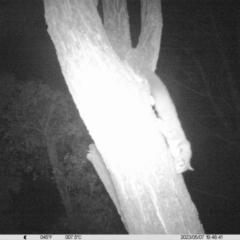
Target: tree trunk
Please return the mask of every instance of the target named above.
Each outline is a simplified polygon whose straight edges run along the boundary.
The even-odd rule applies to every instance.
[[[189,195],[181,175],[175,175],[173,162],[162,136],[158,131],[156,118],[150,104],[150,94],[148,86],[133,70],[137,70],[139,65],[143,66],[147,58],[150,69],[155,69],[160,44],[161,28],[157,29],[156,21],[151,21],[156,17],[161,24],[160,6],[158,0],[150,1],[142,1],[142,20],[143,28],[138,49],[131,49],[129,43],[129,31],[127,21],[116,21],[116,13],[119,17],[126,16],[126,5],[124,0],[102,1],[105,14],[106,32],[97,11],[95,1],[87,0],[45,0],[45,15],[48,26],[48,31],[55,45],[59,61],[67,84],[77,107],[99,151],[110,174],[116,192],[119,211],[127,226],[129,233],[173,234],[188,233],[203,233],[203,229],[198,219],[197,211]],[[116,36],[122,36],[122,46],[114,37],[116,29],[122,32]],[[149,46],[150,52],[145,46]]]
[[[57,186],[59,192],[65,208],[67,216],[68,215],[72,212],[72,206],[71,201],[67,187],[66,181],[63,175],[59,166],[59,162],[57,152],[56,145],[55,141],[48,136],[45,135],[45,138],[47,149],[48,154],[50,162],[52,166],[53,171]]]

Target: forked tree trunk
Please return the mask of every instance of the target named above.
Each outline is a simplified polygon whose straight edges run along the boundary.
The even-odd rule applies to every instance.
[[[44,0],[46,21],[48,25],[48,31],[55,45],[59,61],[67,84],[77,107],[109,171],[115,189],[121,214],[130,233],[153,233],[157,234],[164,233],[172,234],[177,233],[203,233],[203,228],[199,221],[197,211],[189,195],[181,175],[175,175],[173,163],[163,138],[157,129],[156,118],[151,108],[148,85],[134,71],[146,61],[151,69],[155,68],[159,50],[161,29],[157,22],[161,23],[160,6],[158,0],[148,1],[142,1],[142,21],[143,27],[137,51],[131,48],[125,0],[119,0],[103,1],[105,30],[96,8],[96,1],[90,0]]]

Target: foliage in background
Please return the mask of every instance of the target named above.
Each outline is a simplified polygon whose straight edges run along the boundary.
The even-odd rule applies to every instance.
[[[16,82],[14,77],[6,74],[0,78],[0,85],[4,85],[6,91],[3,91],[2,96],[0,117],[1,127],[0,132],[1,150],[2,154],[0,160],[0,214],[2,214],[2,219],[6,219],[6,211],[10,209],[11,205],[12,194],[19,194],[25,175],[32,176],[32,180],[37,184],[40,179],[45,179],[48,181],[55,181],[52,167],[50,163],[46,149],[46,143],[44,137],[46,133],[57,142],[57,151],[59,159],[59,170],[63,173],[74,208],[74,210],[71,216],[59,216],[59,223],[54,228],[49,230],[59,233],[60,229],[66,229],[67,232],[104,233],[113,233],[117,231],[124,232],[124,229],[117,213],[97,174],[91,164],[86,158],[88,146],[92,141],[82,121],[79,117],[76,109],[70,96],[58,91],[52,89],[47,85],[35,80],[29,81],[22,84]]]

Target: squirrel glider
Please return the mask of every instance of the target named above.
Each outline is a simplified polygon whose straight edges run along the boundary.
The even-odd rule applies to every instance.
[[[177,173],[180,174],[187,170],[193,170],[190,164],[192,154],[191,150],[191,146],[189,142],[186,138],[185,134],[182,128],[175,106],[165,85],[155,73],[147,68],[143,68],[145,69],[141,69],[140,74],[144,76],[147,80],[150,86],[151,94],[153,98],[154,106],[155,111],[158,118],[158,125],[160,130],[164,136],[169,147],[170,151],[175,163],[175,168]]]

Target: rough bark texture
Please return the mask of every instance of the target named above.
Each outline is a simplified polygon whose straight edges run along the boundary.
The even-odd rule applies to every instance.
[[[126,10],[127,8],[127,4],[125,0],[109,1],[105,0],[101,2],[103,3],[104,20],[104,28],[113,48],[118,55],[121,59],[125,59],[125,57],[128,53],[129,49],[131,49],[131,41],[129,23],[129,19],[128,14]]]
[[[124,220],[124,215],[121,209],[121,206],[118,199],[117,195],[112,179],[111,175],[105,164],[103,159],[101,155],[98,150],[94,144],[90,144],[89,148],[89,152],[87,156],[87,157],[92,163],[99,176],[105,187],[108,193],[116,207],[119,214],[125,226],[126,230],[128,229],[126,222],[125,218]]]
[[[199,221],[196,209],[186,189],[182,176],[175,174],[173,164],[165,143],[157,128],[156,118],[150,104],[149,89],[145,81],[135,74],[129,65],[136,69],[138,64],[143,65],[144,60],[148,59],[150,68],[155,69],[159,49],[161,28],[155,35],[155,30],[149,30],[140,37],[141,41],[150,44],[150,50],[144,49],[144,43],[139,45],[145,57],[139,55],[140,49],[134,50],[129,47],[128,33],[126,33],[122,49],[129,48],[127,58],[113,50],[120,47],[116,39],[112,40],[116,31],[110,29],[114,22],[119,25],[123,21],[114,20],[115,14],[125,15],[124,3],[120,6],[121,1],[105,1],[110,5],[103,7],[111,11],[115,11],[114,15],[109,13],[109,27],[108,34],[112,36],[108,39],[96,9],[95,1],[85,0],[45,0],[45,15],[48,26],[48,31],[55,45],[59,61],[66,81],[75,103],[99,151],[103,157],[106,166],[110,172],[120,205],[122,217],[126,222],[129,233],[166,233],[171,234],[178,233],[204,233]],[[157,15],[160,22],[160,6],[157,0],[142,2],[145,28],[160,26],[153,20]],[[127,23],[123,22],[123,26],[115,27],[120,30],[126,28]],[[151,13],[156,15],[149,17]],[[113,41],[113,46],[109,43]]]

